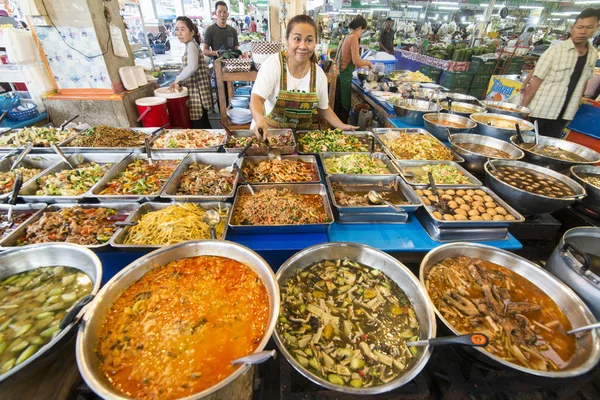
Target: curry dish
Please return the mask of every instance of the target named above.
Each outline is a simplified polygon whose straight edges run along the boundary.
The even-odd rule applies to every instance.
[[[389,139],[382,137],[382,139],[385,144],[397,159],[416,160],[453,160],[453,156],[450,150],[441,143],[429,135],[421,134],[400,133],[396,137]]]
[[[224,257],[202,256],[174,261],[151,270],[127,289],[113,304],[107,315],[100,332],[97,353],[103,371],[109,381],[123,394],[139,399],[171,399],[185,397],[202,391],[218,383],[234,372],[239,366],[230,364],[232,360],[251,354],[255,351],[263,337],[269,322],[269,299],[266,289],[258,275],[246,265]]]
[[[563,369],[576,351],[576,336],[565,333],[573,327],[563,312],[553,300],[537,286],[522,276],[506,268],[488,261],[463,257],[445,259],[432,267],[427,276],[426,285],[429,295],[437,309],[452,326],[462,334],[479,332],[487,335],[491,343],[484,349],[492,354],[512,363],[542,371],[554,371]]]

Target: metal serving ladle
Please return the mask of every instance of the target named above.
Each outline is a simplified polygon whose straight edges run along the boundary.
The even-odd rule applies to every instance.
[[[207,210],[203,216],[202,217],[202,221],[209,225],[211,237],[211,239],[217,239],[216,234],[216,226],[220,221],[220,217],[218,213],[216,211],[212,210]]]
[[[10,171],[13,171],[21,162],[28,153],[32,150],[33,146],[32,142],[31,144],[30,142],[23,150],[16,159],[12,165],[10,169]]]
[[[51,143],[50,145],[53,151],[63,159],[63,161],[67,163],[71,169],[75,169],[75,167],[71,162],[65,155],[62,151],[55,143]]]
[[[596,322],[596,323],[584,326],[567,331],[567,334],[574,334],[585,331],[596,329],[600,328],[600,322]]]
[[[371,203],[376,204],[385,204],[395,210],[393,211],[400,212],[404,212],[406,211],[402,208],[398,207],[392,203],[386,200],[382,197],[380,193],[379,193],[374,190],[372,190],[368,192],[368,199]]]
[[[406,342],[407,347],[420,346],[427,346],[460,345],[476,347],[486,347],[489,343],[489,339],[486,335],[479,333],[474,333],[472,334],[467,334],[455,336],[441,337],[437,338],[433,338],[426,340],[421,340],[410,342]]]
[[[276,358],[277,354],[276,350],[270,350],[266,351],[263,351],[246,356],[231,361],[231,365],[244,364],[250,364],[248,365],[260,364],[266,361],[271,358]]]

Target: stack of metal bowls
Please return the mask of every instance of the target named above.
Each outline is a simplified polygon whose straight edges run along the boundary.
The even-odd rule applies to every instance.
[[[481,105],[481,103],[476,97],[468,95],[457,93],[445,93],[446,97],[450,99],[452,99],[452,101],[468,103],[472,104]]]
[[[516,130],[515,126],[518,122],[522,133],[529,132],[534,130],[534,125],[530,122],[523,119],[501,114],[489,113],[475,113],[469,117],[478,124],[473,131],[479,134],[496,138],[508,142],[510,141],[510,137],[516,134]],[[496,122],[502,122],[502,127],[492,125]]]
[[[543,155],[524,147],[519,141],[517,135],[510,137],[510,142],[522,149],[525,154],[525,160],[534,164],[538,165],[558,171],[564,171],[575,165],[592,165],[600,162],[600,154],[589,148],[579,144],[565,140],[540,135],[538,145],[541,146],[552,146],[579,155],[587,161],[573,161],[564,159],[560,159]],[[535,135],[522,135],[525,144],[535,144]]]
[[[468,117],[474,113],[486,113],[486,108],[481,106],[470,103],[458,102],[452,102],[450,106],[448,101],[440,103],[440,105],[442,110],[451,114],[459,115],[464,117]],[[460,111],[455,107],[460,107],[461,109]]]
[[[465,159],[465,163],[461,165],[466,169],[476,174],[483,175],[485,174],[484,164],[490,159],[495,159],[492,157],[477,153],[471,150],[464,149],[461,145],[466,143],[486,146],[509,154],[511,160],[521,160],[524,156],[524,152],[515,146],[504,141],[490,137],[476,134],[462,133],[452,134],[449,139],[451,149]]]
[[[490,112],[497,114],[507,115],[523,119],[527,119],[532,110],[529,108],[506,102],[488,101],[482,101],[483,104],[488,108]]]
[[[517,211],[526,216],[536,214],[551,213],[565,208],[577,200],[583,199],[586,195],[585,189],[578,183],[572,179],[556,171],[532,164],[519,161],[495,160],[491,160],[484,164],[488,186],[491,190],[497,194]],[[508,166],[540,173],[551,176],[565,184],[575,192],[575,196],[556,198],[533,193],[510,185],[499,179],[492,174],[491,162],[495,167]]]
[[[425,128],[438,139],[443,141],[447,141],[450,133],[451,134],[462,132],[470,132],[476,125],[476,123],[468,118],[457,115],[444,113],[439,114],[437,113],[430,113],[423,116],[425,124]],[[459,127],[453,127],[442,123],[444,122],[462,125]]]
[[[400,99],[393,102],[395,112],[399,119],[403,122],[409,125],[420,126],[424,125],[423,116],[424,114],[437,111],[437,105],[436,103],[423,100],[407,99]]]
[[[582,185],[587,193],[587,196],[580,201],[582,205],[593,212],[600,213],[600,187],[591,184],[582,179],[581,174],[593,174],[600,177],[600,166],[584,165],[578,165],[570,167],[570,172],[573,179],[577,182]]]

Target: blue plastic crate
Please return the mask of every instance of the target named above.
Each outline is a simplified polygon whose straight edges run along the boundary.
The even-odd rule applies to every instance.
[[[576,114],[573,120],[569,123],[568,128],[577,132],[582,133],[595,138],[600,139],[600,107],[596,107],[590,104],[582,104]]]

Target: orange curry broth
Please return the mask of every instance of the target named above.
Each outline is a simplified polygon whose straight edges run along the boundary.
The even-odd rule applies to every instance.
[[[154,268],[127,289],[112,306],[102,327],[97,353],[104,373],[114,386],[126,395],[142,399],[170,399],[188,396],[211,387],[231,374],[240,366],[231,366],[232,360],[254,352],[265,333],[269,320],[269,299],[264,285],[256,273],[244,264],[222,257],[203,256],[174,261],[161,267]]]

